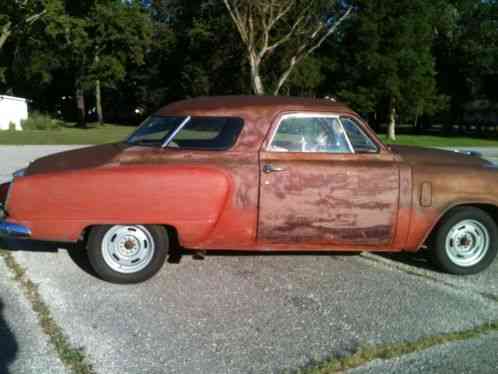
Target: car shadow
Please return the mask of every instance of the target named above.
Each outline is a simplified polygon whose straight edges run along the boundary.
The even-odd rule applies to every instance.
[[[432,262],[426,250],[422,250],[413,253],[409,252],[375,253],[378,255],[386,259],[406,265],[407,265],[438,273],[440,273],[440,271]]]
[[[90,264],[86,255],[86,251],[83,243],[51,242],[27,240],[5,239],[0,239],[0,247],[8,251],[46,252],[56,253],[62,249],[66,250],[69,257],[78,267],[78,268],[95,277],[97,277]]]
[[[288,256],[299,257],[335,257],[356,256],[360,254],[359,252],[333,251],[250,251],[228,250],[216,250],[202,251],[184,248],[179,248],[174,255],[179,261],[183,256],[187,256],[191,257],[195,260],[202,260],[206,257],[290,257]],[[170,257],[174,257],[172,253]]]
[[[72,243],[62,242],[52,242],[27,240],[5,239],[0,239],[0,248],[9,251],[43,252],[58,253],[62,248],[72,261],[79,269],[96,278],[99,278],[89,262],[85,246],[83,242]],[[182,257],[189,251],[185,252],[175,242],[170,250],[167,262],[173,264],[179,264]],[[196,255],[192,251],[191,255]],[[4,374],[1,370],[0,374]]]
[[[9,374],[9,366],[13,363],[16,358],[18,350],[18,344],[14,334],[11,330],[6,321],[4,319],[3,312],[4,305],[0,298],[0,373]]]
[[[359,252],[335,251],[308,251],[304,252],[290,251],[270,251],[266,252],[256,251],[220,250],[216,250],[202,251],[181,247],[177,240],[173,240],[167,260],[168,264],[180,264],[184,256],[191,257],[195,260],[202,260],[206,257],[245,257],[270,256],[274,257],[287,256],[319,256],[336,258],[359,255]],[[47,252],[58,252],[60,248],[67,250],[67,254],[74,263],[80,269],[92,276],[98,278],[89,261],[86,252],[84,242],[72,243],[49,242],[26,240],[4,239],[0,239],[0,248],[12,251]],[[375,254],[389,260],[435,272],[439,272],[429,259],[427,251],[423,250],[413,253],[408,252],[380,253]]]

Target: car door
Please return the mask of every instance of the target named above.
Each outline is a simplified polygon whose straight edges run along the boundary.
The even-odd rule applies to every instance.
[[[279,116],[260,154],[260,201],[258,238],[261,242],[302,244],[359,246],[366,245],[388,245],[393,239],[398,211],[399,189],[399,168],[395,157],[368,136],[362,124],[357,119],[322,113],[293,113]]]

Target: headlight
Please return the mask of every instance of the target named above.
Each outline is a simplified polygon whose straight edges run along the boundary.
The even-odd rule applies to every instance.
[[[17,170],[17,171],[13,173],[13,177],[23,177],[25,174],[26,168],[22,168],[24,169]]]

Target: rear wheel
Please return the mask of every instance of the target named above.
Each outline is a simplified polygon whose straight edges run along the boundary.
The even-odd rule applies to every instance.
[[[166,229],[161,226],[151,225],[107,225],[94,227],[90,233],[87,246],[89,260],[96,273],[104,280],[115,283],[137,283],[142,282],[150,278],[158,272],[164,263],[169,249],[169,241]]]
[[[436,264],[445,271],[454,274],[475,274],[487,268],[493,261],[497,254],[497,228],[493,219],[484,211],[480,209],[472,207],[460,207],[452,210],[439,227],[434,238],[432,252],[433,258]]]

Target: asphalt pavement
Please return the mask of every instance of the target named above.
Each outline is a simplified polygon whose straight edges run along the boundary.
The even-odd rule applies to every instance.
[[[93,275],[81,247],[50,243],[3,241],[0,247],[11,250],[17,262],[27,269],[27,275],[37,285],[54,318],[74,346],[82,348],[98,373],[277,373],[309,366],[327,359],[351,355],[361,347],[403,343],[458,332],[498,320],[498,260],[486,271],[476,276],[458,277],[436,272],[422,256],[407,254],[385,255],[316,254],[246,255],[215,254],[198,261],[188,254],[166,265],[157,276],[144,284],[123,286],[104,283]],[[36,325],[36,320],[26,300],[7,271],[0,266],[0,298],[4,302],[3,318],[7,333],[0,333],[0,346],[14,347],[4,360],[0,353],[0,373],[3,361],[9,365],[9,373],[47,372],[37,369],[50,367],[56,372],[61,369],[57,356],[46,344],[47,338]],[[362,373],[409,372],[438,372],[494,373],[498,372],[497,333],[492,333],[467,340],[441,345],[386,361],[376,360],[352,371]],[[10,173],[36,157],[68,147],[0,147],[0,178],[8,179]],[[31,359],[42,356],[47,358],[44,362]]]

